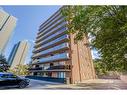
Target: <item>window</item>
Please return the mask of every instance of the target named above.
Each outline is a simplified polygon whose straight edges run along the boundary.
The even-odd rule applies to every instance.
[[[17,78],[17,76],[15,75],[9,75],[8,78]]]
[[[65,72],[58,72],[57,75],[58,78],[65,78]]]
[[[8,75],[7,74],[3,74],[2,76],[1,74],[1,78],[8,78]]]
[[[17,76],[12,74],[5,74],[1,75],[1,78],[17,78]]]

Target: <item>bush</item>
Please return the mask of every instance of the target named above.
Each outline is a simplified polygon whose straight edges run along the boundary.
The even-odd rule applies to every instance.
[[[0,72],[4,72],[3,71],[0,67]]]
[[[104,63],[99,59],[95,59],[97,60],[94,60],[94,64],[96,75],[99,76],[106,75],[107,73],[106,67]]]
[[[12,70],[11,68],[7,71],[13,73],[17,75],[21,75],[24,76],[28,75],[29,71],[28,73],[28,65],[20,65],[22,64],[18,65],[14,68]]]

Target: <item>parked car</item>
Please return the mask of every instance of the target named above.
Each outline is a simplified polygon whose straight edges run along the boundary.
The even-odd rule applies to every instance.
[[[30,81],[30,80],[26,78],[22,78],[11,73],[8,73],[0,72],[0,88],[11,88],[9,87],[13,88],[12,87],[24,88],[28,86]]]

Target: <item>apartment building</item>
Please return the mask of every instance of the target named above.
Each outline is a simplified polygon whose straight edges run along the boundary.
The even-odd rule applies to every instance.
[[[4,51],[11,36],[16,25],[17,19],[13,16],[10,15],[6,12],[0,8],[0,53],[4,53]]]
[[[75,43],[73,34],[67,34],[68,27],[67,26],[67,21],[65,21],[65,17],[62,15],[61,10],[60,8],[56,13],[55,13],[48,19],[45,22],[40,25],[37,35],[33,52],[31,68],[30,71],[32,76],[46,77],[49,78],[49,77],[53,78],[57,78],[61,79],[61,78],[65,79],[69,79],[71,83],[79,83],[85,80],[90,79],[94,79],[95,77],[95,73],[93,64],[92,59],[90,48],[89,49],[87,35],[84,38],[84,40],[80,41],[77,43]]]
[[[14,46],[11,52],[8,60],[9,64],[10,65],[12,69],[16,67],[17,65],[22,64],[23,65],[24,64],[28,53],[29,45],[28,41],[24,40],[25,41],[21,41],[14,45]]]

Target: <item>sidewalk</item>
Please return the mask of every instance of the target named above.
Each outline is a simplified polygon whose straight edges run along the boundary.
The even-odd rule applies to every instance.
[[[83,82],[78,84],[74,84],[66,85],[67,84],[61,85],[52,85],[48,87],[44,88],[47,89],[71,89],[86,90],[108,90],[117,89],[115,90],[123,89],[127,89],[127,84],[121,81],[122,80],[119,80],[115,79],[117,80],[113,79],[96,79],[92,80],[87,80]]]

